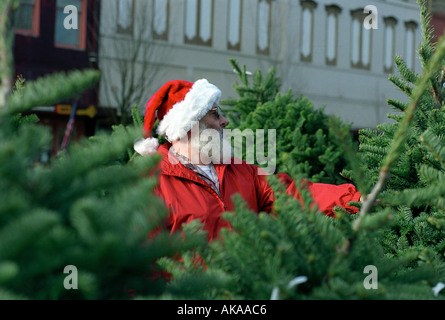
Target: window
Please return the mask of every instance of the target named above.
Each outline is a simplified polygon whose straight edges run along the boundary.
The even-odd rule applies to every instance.
[[[384,35],[385,39],[384,46],[384,72],[389,73],[393,72],[394,60],[395,50],[394,46],[395,42],[395,29],[397,22],[396,18],[390,17],[384,17],[385,28]]]
[[[19,7],[13,12],[12,17],[12,21],[13,27],[16,33],[35,36],[38,36],[40,32],[40,0],[20,0],[19,3]]]
[[[313,37],[313,12],[316,6],[316,2],[309,0],[302,0],[301,3],[302,7],[301,28],[301,43],[300,60],[308,62],[312,61]]]
[[[351,38],[351,67],[365,69],[370,70],[371,58],[372,36],[372,29],[366,29],[363,25],[365,15],[364,17],[363,9],[351,11],[352,19]]]
[[[260,54],[269,55],[270,40],[271,6],[271,0],[259,0],[258,4],[257,13],[257,53]]]
[[[185,22],[185,34],[184,39],[185,43],[212,46],[212,40],[211,36],[212,34],[213,0],[186,0],[185,15],[186,13]]]
[[[230,50],[240,50],[241,36],[241,22],[242,4],[242,0],[229,0],[228,15],[228,37],[227,48]]]
[[[87,17],[86,13],[87,7],[87,0],[57,0],[56,5],[56,13],[55,36],[55,47],[66,48],[85,50],[86,46],[86,33]],[[71,21],[71,23],[77,22],[77,28],[66,29],[64,25],[64,20],[68,18],[68,17],[75,12],[64,13],[65,7],[70,5],[76,7],[77,11],[77,21]]]
[[[168,40],[168,10],[169,4],[168,0],[154,0],[153,5],[153,35],[154,39]]]
[[[134,5],[133,0],[118,0],[117,13],[117,33],[123,34],[127,34],[131,35],[133,32],[133,25],[134,9]]]
[[[338,38],[338,17],[341,11],[341,8],[335,5],[326,6],[327,13],[326,32],[326,64],[331,65],[337,65]]]
[[[405,60],[408,68],[412,69],[414,66],[414,61],[416,49],[415,38],[415,34],[417,26],[416,22],[411,21],[405,23]]]

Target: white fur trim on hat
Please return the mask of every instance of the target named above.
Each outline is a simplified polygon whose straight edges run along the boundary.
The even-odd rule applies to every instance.
[[[134,150],[138,153],[143,156],[151,155],[156,153],[159,146],[158,138],[150,137],[149,138],[137,140],[134,144]]]
[[[200,79],[195,82],[185,96],[184,100],[177,103],[170,109],[159,124],[157,130],[158,134],[165,136],[169,141],[173,141],[183,138],[191,129],[193,123],[201,119],[211,110],[214,103],[219,103],[221,96],[221,92],[218,87],[210,83],[205,79]]]

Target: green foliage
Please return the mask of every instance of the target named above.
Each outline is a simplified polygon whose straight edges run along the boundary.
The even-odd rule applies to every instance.
[[[27,82],[26,87],[18,92],[21,94],[13,94],[8,97],[6,101],[7,108],[0,109],[0,114],[4,112],[11,114],[15,114],[30,110],[33,106],[50,105],[56,101],[63,101],[71,98],[76,97],[88,89],[99,80],[100,73],[95,70],[76,70],[68,73],[62,72],[52,74],[34,81]],[[62,83],[66,85],[63,86],[59,85]],[[42,92],[46,92],[46,94],[42,94]]]
[[[316,208],[310,206],[311,198],[307,191],[302,190],[303,202],[296,200],[285,194],[277,180],[271,177],[270,182],[277,195],[275,202],[273,215],[264,213],[257,214],[251,211],[240,197],[235,198],[236,210],[225,213],[225,218],[229,220],[233,229],[223,229],[222,238],[211,242],[208,248],[199,248],[198,252],[206,263],[206,268],[191,269],[202,276],[218,274],[226,278],[225,285],[201,291],[204,298],[240,299],[258,300],[277,299],[440,299],[444,296],[435,297],[431,289],[437,282],[444,279],[444,265],[437,253],[424,247],[404,251],[398,257],[386,255],[379,240],[388,228],[388,223],[381,224],[383,215],[371,216],[363,222],[361,231],[356,235],[352,229],[352,223],[357,217],[337,211],[337,219],[320,214]],[[190,276],[190,270],[193,266],[189,258],[188,264],[170,260],[164,265],[175,272],[174,286]],[[371,283],[364,269],[369,265],[375,266],[378,271],[378,289],[366,289],[364,283]],[[293,285],[293,281],[304,279],[297,285]]]
[[[299,202],[286,194],[276,179],[269,177],[275,193],[274,214],[252,213],[240,197],[235,198],[236,210],[224,214],[234,228],[224,229],[221,239],[213,240],[209,247],[197,250],[206,263],[206,269],[199,268],[194,272],[223,272],[229,279],[223,288],[207,292],[207,296],[220,296],[233,299],[444,299],[444,293],[435,294],[432,289],[439,282],[445,282],[445,251],[444,175],[445,153],[443,119],[444,93],[443,64],[436,64],[445,52],[445,37],[441,42],[439,55],[433,47],[430,27],[424,0],[420,1],[424,34],[424,42],[419,50],[424,68],[423,75],[417,75],[409,69],[400,57],[395,58],[401,77],[390,76],[390,81],[408,95],[410,102],[388,100],[389,105],[401,113],[390,116],[395,122],[378,125],[378,130],[365,129],[360,131],[360,148],[358,152],[347,130],[332,119],[326,121],[332,143],[340,147],[349,168],[341,173],[355,182],[363,194],[378,191],[378,200],[365,210],[368,200],[361,205],[360,215],[350,215],[340,208],[335,209],[336,219],[320,214],[306,190],[300,190],[304,200]],[[283,110],[287,111],[294,101],[289,95],[272,95],[274,103],[260,100],[264,87],[258,75],[254,76],[254,86],[247,88],[247,75],[238,68],[243,84],[239,102],[231,101],[233,119],[240,118],[235,124],[241,128],[259,128],[279,119],[294,121],[294,127],[286,126],[283,120],[279,129],[298,133],[298,117],[276,117]],[[367,266],[375,266],[378,271],[378,288],[367,289]],[[177,271],[178,282],[182,279],[180,262],[169,266]],[[297,141],[288,139],[286,144],[292,146]],[[300,133],[297,139],[304,140],[304,136]],[[375,188],[381,184],[383,189]]]
[[[272,176],[269,180],[275,195],[273,214],[253,213],[240,197],[234,197],[235,210],[224,214],[233,229],[223,229],[221,237],[208,244],[198,221],[187,224],[181,234],[172,234],[158,229],[167,212],[160,199],[152,193],[157,177],[149,175],[160,158],[135,156],[131,149],[135,139],[139,136],[143,121],[137,108],[132,110],[134,126],[115,126],[111,135],[98,135],[73,145],[48,166],[37,163],[38,155],[51,139],[50,131],[35,125],[35,118],[24,118],[20,115],[34,106],[76,96],[96,82],[99,75],[93,71],[80,71],[24,83],[17,82],[16,90],[7,97],[5,107],[0,110],[0,299],[129,299],[129,289],[140,299],[425,299],[444,299],[444,292],[434,296],[432,289],[438,282],[445,282],[445,225],[444,172],[445,166],[443,68],[435,72],[420,100],[406,131],[398,130],[406,124],[406,113],[412,104],[388,99],[388,104],[400,113],[388,116],[395,122],[378,125],[378,130],[365,129],[360,132],[360,150],[359,154],[347,126],[318,110],[304,97],[295,98],[290,91],[285,94],[278,93],[280,84],[272,69],[264,78],[258,70],[249,85],[247,71],[231,61],[243,84],[234,86],[241,98],[225,102],[232,129],[276,129],[277,171],[320,182],[339,183],[345,177],[355,182],[364,193],[380,181],[380,174],[389,156],[395,154],[388,168],[391,175],[372,210],[363,216],[350,215],[340,208],[335,208],[336,218],[327,217],[319,212],[307,190],[300,190],[302,201],[294,199],[285,193],[282,185]],[[401,77],[391,76],[390,80],[411,98],[418,90],[418,84],[425,78],[410,71],[400,57],[395,58]],[[419,50],[423,67],[428,70],[435,53],[425,2],[421,0],[424,42]],[[66,290],[63,285],[67,275],[64,271],[65,266],[76,266],[78,270],[78,290]],[[378,289],[367,289],[366,266],[375,266],[378,271]],[[169,271],[173,277],[168,284],[157,276],[163,270]],[[393,146],[398,141],[404,141],[401,147]]]
[[[139,139],[141,139],[140,134],[143,130],[144,119],[140,112],[138,104],[131,109],[131,115],[133,122],[131,125],[123,125],[125,124],[113,125],[112,128],[113,132],[120,130],[126,130],[123,128],[135,128],[139,133]],[[133,145],[127,148],[126,152],[119,157],[119,162],[123,165],[130,161],[130,162],[136,157],[141,156],[134,150]],[[166,138],[161,136],[156,133],[156,129],[159,124],[159,120],[157,118],[153,127],[153,137],[158,139],[159,145],[163,144],[163,143],[167,142]]]
[[[2,192],[0,198],[0,287],[3,296],[36,299],[126,299],[130,297],[128,290],[132,289],[138,294],[159,294],[163,292],[163,281],[149,280],[157,271],[155,260],[164,255],[172,256],[185,249],[189,249],[204,241],[204,237],[188,237],[189,242],[183,241],[183,237],[162,232],[151,239],[146,238],[162,221],[166,214],[163,203],[151,192],[157,179],[141,177],[157,163],[158,157],[137,158],[130,164],[122,167],[116,159],[131,146],[140,131],[121,128],[115,131],[111,136],[101,135],[74,145],[64,154],[53,160],[50,166],[43,166],[36,161],[40,152],[51,138],[49,132],[43,127],[27,121],[16,122],[17,117],[11,110],[5,110],[0,118],[0,160],[0,183]],[[78,271],[78,290],[68,290],[64,288],[64,267],[74,265]],[[85,73],[82,78],[88,83],[90,73]]]
[[[410,248],[421,248],[426,247],[436,251],[442,261],[444,257],[443,241],[445,234],[442,225],[444,210],[445,181],[443,174],[445,167],[445,155],[443,137],[445,133],[445,128],[443,124],[445,119],[444,70],[445,61],[442,61],[438,69],[434,71],[426,89],[422,95],[414,112],[411,125],[406,133],[406,141],[401,148],[401,152],[398,159],[391,168],[390,176],[380,197],[382,204],[393,209],[396,222],[393,228],[386,233],[382,241],[388,254],[397,255]],[[399,128],[404,120],[404,114],[408,107],[408,103],[389,99],[388,104],[402,114],[388,115],[395,122],[378,125],[377,130],[362,130],[359,135],[360,149],[366,179],[375,183],[379,180],[379,171]],[[418,50],[419,56],[424,71],[431,65],[437,45],[433,42],[433,29],[430,22],[431,18],[425,1],[419,1],[422,24],[423,41]],[[390,81],[406,94],[409,101],[413,100],[413,92],[419,85],[421,78],[408,68],[401,57],[397,56],[395,62],[400,76],[393,75],[389,77]]]
[[[63,100],[77,97],[96,83],[100,75],[96,70],[80,70],[67,73],[58,73],[33,81],[24,81],[19,78],[14,89],[4,97],[5,105],[0,108],[0,299],[130,299],[132,295],[157,297],[165,293],[165,281],[159,275],[158,259],[167,256],[171,257],[206,243],[204,235],[185,231],[181,234],[158,230],[159,225],[163,224],[167,211],[162,201],[153,192],[157,177],[149,174],[159,161],[159,157],[136,157],[123,165],[121,160],[140,134],[140,127],[116,127],[112,135],[100,134],[71,145],[66,151],[52,160],[50,165],[44,165],[38,162],[39,156],[51,140],[51,134],[47,127],[35,124],[36,116],[22,117],[21,113],[32,112],[33,107],[46,104],[51,105]],[[77,289],[71,289],[64,284],[68,281],[67,285],[77,283]],[[0,48],[4,54],[9,55],[10,51]],[[72,265],[75,269],[65,270]]]
[[[279,91],[281,87],[280,79],[275,75],[275,70],[271,69],[264,77],[259,69],[252,75],[252,84],[249,83],[249,76],[246,72],[245,67],[241,68],[233,58],[231,62],[242,84],[235,83],[234,88],[239,95],[238,99],[228,99],[220,102],[226,106],[224,110],[229,120],[228,128],[240,131],[233,130],[234,141],[242,141],[242,149],[235,144],[235,151],[241,149],[237,155],[248,162],[265,167],[254,155],[258,152],[262,152],[259,142],[265,135],[264,147],[267,157],[273,161],[274,157],[273,152],[276,151],[276,172],[285,172],[294,177],[303,176],[315,182],[334,183],[344,183],[348,181],[339,174],[346,165],[344,157],[329,129],[329,121],[334,118],[325,114],[323,108],[315,109],[312,103],[304,96],[295,97],[291,90],[282,95]],[[259,129],[264,130],[264,135],[256,136],[255,146],[248,142],[248,132],[258,135]],[[268,130],[275,130],[275,141],[268,141],[272,137]],[[345,127],[348,131],[350,126],[337,121],[337,125]],[[273,145],[276,141],[276,149],[268,150],[269,143]]]

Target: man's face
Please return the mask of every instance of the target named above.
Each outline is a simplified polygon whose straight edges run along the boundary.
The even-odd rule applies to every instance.
[[[219,107],[217,104],[214,104],[213,107],[201,120],[205,125],[207,129],[215,129],[219,131],[220,132],[222,132],[223,128],[227,126],[228,124],[228,120],[223,116]]]
[[[214,107],[199,121],[198,130],[195,134],[191,133],[191,137],[190,141],[192,149],[192,152],[198,152],[202,163],[207,164],[211,162],[216,163],[230,163],[230,160],[232,152],[232,148],[229,141],[228,141],[223,133],[223,129],[227,126],[228,120],[222,115],[218,106],[214,104]]]

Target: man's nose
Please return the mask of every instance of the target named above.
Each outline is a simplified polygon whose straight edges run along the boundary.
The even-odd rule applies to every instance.
[[[229,122],[228,122],[227,118],[222,115],[220,117],[220,125],[221,127],[225,127],[227,126]]]

